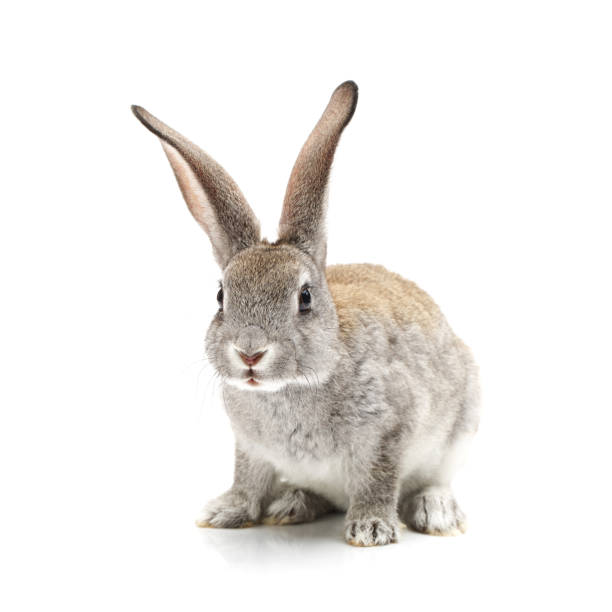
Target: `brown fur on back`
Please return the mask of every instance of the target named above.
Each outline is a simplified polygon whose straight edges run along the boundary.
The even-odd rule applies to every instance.
[[[363,323],[364,314],[373,316],[383,323],[391,322],[401,326],[409,324],[417,324],[425,331],[437,328],[442,318],[439,308],[431,298],[413,282],[409,281],[379,265],[367,264],[332,265],[326,269],[326,276],[330,292],[335,304],[342,333],[347,333]]]

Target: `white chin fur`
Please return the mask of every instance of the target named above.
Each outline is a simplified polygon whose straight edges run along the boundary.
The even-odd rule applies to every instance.
[[[278,391],[286,386],[288,382],[277,380],[267,381],[258,381],[257,385],[248,384],[245,379],[227,378],[223,381],[239,389],[254,392],[274,392]]]

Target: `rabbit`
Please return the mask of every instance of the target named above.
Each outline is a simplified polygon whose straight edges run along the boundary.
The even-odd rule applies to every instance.
[[[223,401],[235,435],[235,476],[231,488],[206,506],[196,523],[199,527],[238,528],[264,523],[282,525],[310,522],[330,512],[345,512],[344,535],[349,545],[372,546],[397,542],[402,523],[421,533],[452,536],[465,531],[466,520],[451,491],[451,481],[479,424],[479,388],[477,368],[469,348],[454,335],[435,302],[414,283],[378,265],[363,264],[326,266],[326,195],[330,169],[340,137],[355,112],[358,94],[356,83],[347,80],[335,90],[318,123],[306,141],[291,172],[275,243],[260,237],[260,224],[236,184],[220,165],[199,148],[138,105],[131,108],[137,119],[160,139],[190,212],[209,236],[215,258],[223,273],[217,296],[218,308],[206,335],[206,355],[222,379]]]

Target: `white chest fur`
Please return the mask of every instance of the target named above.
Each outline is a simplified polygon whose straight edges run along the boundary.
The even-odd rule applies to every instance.
[[[343,458],[339,456],[331,456],[320,460],[309,457],[302,458],[298,460],[250,441],[242,440],[241,445],[248,448],[248,452],[273,465],[281,479],[300,488],[305,488],[324,496],[342,510],[346,510],[348,506],[348,496],[345,491],[346,485],[346,479]]]

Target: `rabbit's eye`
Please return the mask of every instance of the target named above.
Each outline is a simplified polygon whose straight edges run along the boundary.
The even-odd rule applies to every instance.
[[[223,288],[221,287],[218,292],[217,295],[217,300],[219,307],[220,310],[223,310]]]
[[[299,311],[303,313],[309,311],[311,306],[311,295],[309,289],[305,286],[301,291],[299,299]]]

